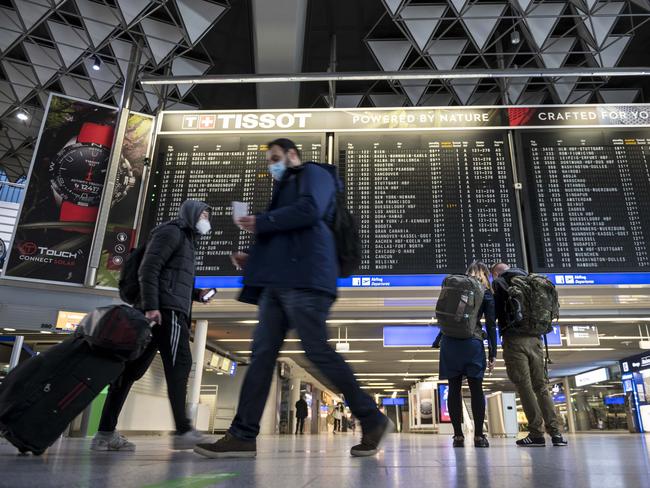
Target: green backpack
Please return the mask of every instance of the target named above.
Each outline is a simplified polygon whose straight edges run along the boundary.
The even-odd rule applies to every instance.
[[[508,298],[506,306],[508,329],[515,329],[519,334],[538,337],[553,332],[553,322],[559,318],[559,310],[560,306],[557,291],[554,284],[546,276],[532,273],[525,276],[516,276],[511,279],[508,291]]]

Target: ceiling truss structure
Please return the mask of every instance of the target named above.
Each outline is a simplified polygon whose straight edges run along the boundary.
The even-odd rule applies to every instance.
[[[626,51],[641,31],[650,29],[650,2],[643,0],[575,0],[567,1],[545,0],[382,0],[386,11],[366,36],[365,41],[379,68],[385,71],[429,69],[439,70],[589,67],[611,68],[619,66]],[[388,93],[385,84],[375,83],[363,93],[346,93],[337,96],[336,106],[467,105],[567,103],[631,103],[639,100],[643,94],[640,89],[612,87],[608,77],[563,77],[502,80],[472,79],[443,81],[392,81]]]
[[[144,48],[138,74],[201,75],[214,66],[209,51],[201,43],[202,38],[223,16],[230,6],[227,0],[11,0],[0,5],[0,102],[0,166],[13,181],[27,172],[49,92],[59,92],[72,97],[115,105],[119,103],[132,48],[139,44]],[[191,93],[191,85],[163,89],[156,87],[137,86],[131,107],[136,111],[155,113],[163,102],[166,108],[196,108],[198,103]],[[15,117],[17,110],[27,110],[31,117],[23,123]],[[100,70],[93,69],[96,59],[100,59]]]

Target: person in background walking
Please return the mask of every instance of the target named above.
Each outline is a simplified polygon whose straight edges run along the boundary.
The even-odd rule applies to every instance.
[[[295,435],[304,434],[304,428],[305,420],[308,416],[308,405],[303,396],[302,395],[295,405],[296,413],[296,428]]]

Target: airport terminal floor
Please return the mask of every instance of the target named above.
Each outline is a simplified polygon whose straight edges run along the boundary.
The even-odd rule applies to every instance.
[[[524,449],[515,447],[511,439],[493,439],[491,449],[452,449],[448,437],[413,434],[392,434],[386,441],[382,453],[376,457],[362,459],[349,457],[348,449],[354,440],[353,434],[331,435],[313,437],[264,436],[259,439],[257,459],[215,460],[201,458],[190,452],[174,453],[167,448],[164,439],[137,438],[137,451],[133,453],[89,453],[86,440],[69,439],[58,443],[43,457],[17,457],[13,450],[0,444],[0,463],[3,469],[0,486],[9,488],[50,487],[144,488],[201,487],[266,488],[363,488],[416,487],[421,486],[487,488],[517,488],[528,486],[537,488],[638,487],[650,487],[650,437],[619,434],[588,434],[569,436],[569,447]]]

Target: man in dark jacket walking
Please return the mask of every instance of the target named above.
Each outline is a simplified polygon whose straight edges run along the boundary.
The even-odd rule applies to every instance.
[[[287,139],[278,139],[268,144],[267,159],[269,171],[275,181],[271,204],[265,213],[238,219],[240,227],[255,234],[256,241],[249,254],[238,253],[232,257],[238,267],[244,268],[244,288],[240,300],[259,304],[259,323],[254,333],[251,360],[242,388],[237,413],[226,436],[214,444],[199,444],[194,451],[209,458],[256,456],[256,439],[260,428],[259,424],[270,388],[276,359],[289,329],[296,329],[308,359],[317,366],[328,380],[342,392],[352,411],[362,424],[363,436],[361,444],[352,448],[351,455],[368,456],[375,454],[383,437],[390,429],[391,423],[378,409],[376,404],[359,386],[351,369],[343,358],[329,345],[326,321],[337,294],[338,260],[333,233],[328,224],[334,216],[337,187],[339,183],[334,167],[312,163],[302,164],[299,151],[293,142]]]
[[[545,364],[542,339],[521,333],[509,326],[507,312],[508,289],[514,276],[527,276],[527,272],[518,268],[510,268],[506,263],[499,263],[492,266],[493,285],[496,314],[500,331],[502,335],[503,356],[508,376],[517,389],[523,409],[528,421],[529,433],[527,437],[516,442],[519,447],[543,447],[546,443],[543,430],[544,424],[554,446],[566,446],[567,442],[562,434],[554,404],[548,389],[548,380]]]
[[[296,413],[296,428],[295,435],[304,434],[304,428],[305,420],[308,416],[308,405],[303,396],[302,395],[295,405]]]
[[[197,237],[210,231],[209,206],[202,202],[188,200],[181,205],[178,218],[157,227],[151,234],[138,272],[141,295],[138,306],[155,325],[152,330],[153,336],[152,341],[140,358],[128,364],[118,381],[110,387],[103,410],[98,432],[90,448],[99,451],[134,451],[135,446],[115,430],[119,415],[133,383],[142,377],[159,351],[164,367],[169,398],[176,426],[176,434],[173,438],[173,448],[177,450],[191,449],[204,438],[194,430],[186,412],[187,385],[192,363],[190,347],[190,326],[189,319],[193,300],[201,301],[205,291],[194,288],[195,268],[195,248]]]

